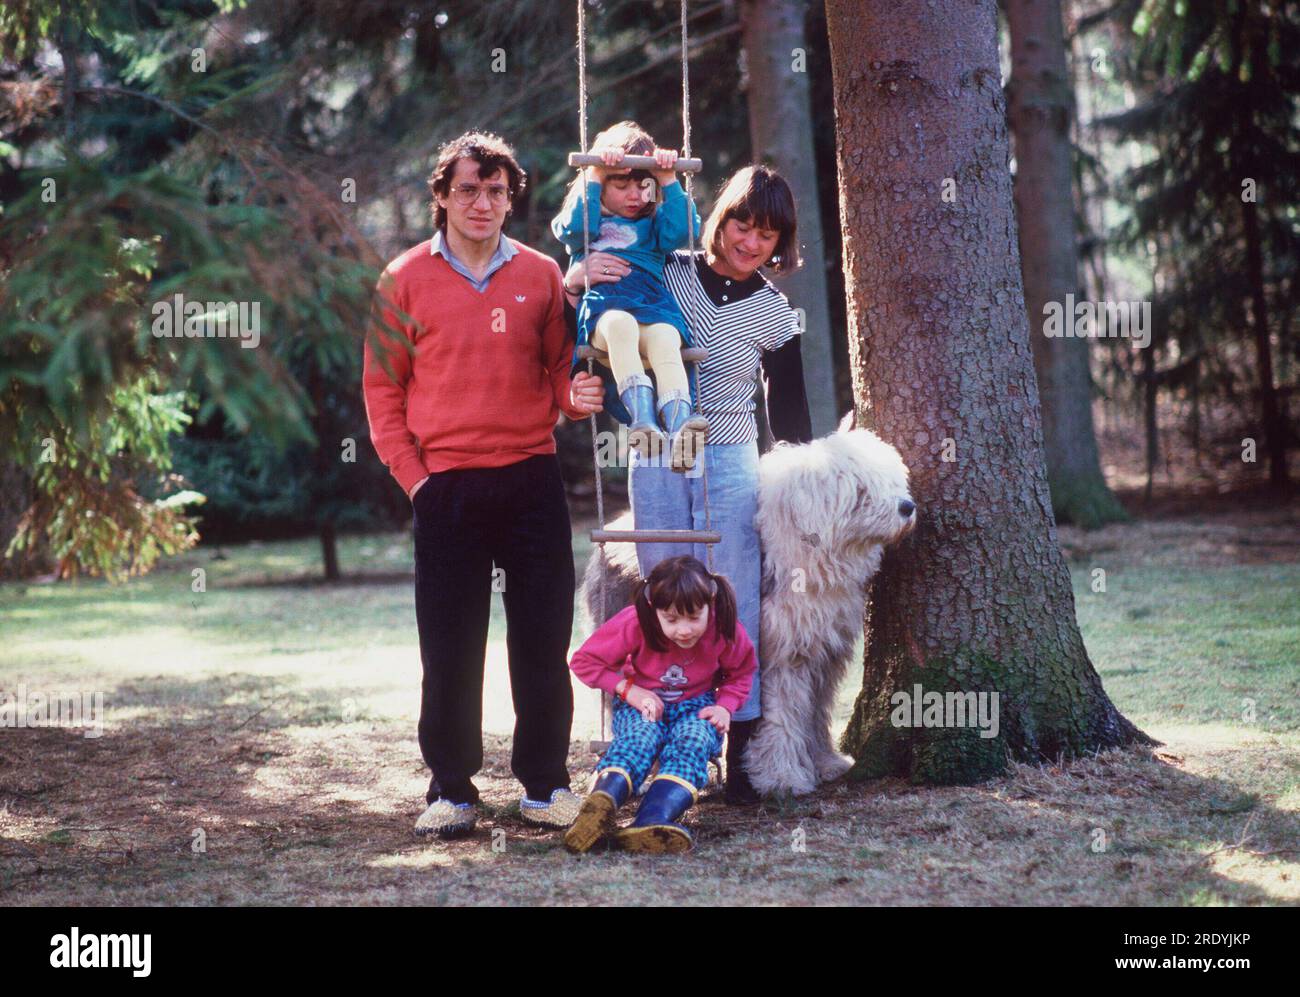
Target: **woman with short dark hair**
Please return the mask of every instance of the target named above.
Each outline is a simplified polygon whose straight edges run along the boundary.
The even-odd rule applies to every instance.
[[[739,170],[724,186],[702,230],[702,252],[679,251],[668,258],[663,276],[691,327],[693,343],[708,350],[708,360],[698,366],[698,408],[711,425],[703,455],[707,469],[711,527],[723,536],[714,549],[714,570],[727,576],[736,592],[741,624],[759,645],[761,557],[755,523],[758,457],[754,395],[762,382],[771,434],[777,441],[809,442],[811,433],[799,346],[800,316],[762,272],[786,273],[800,266],[795,201],[786,180],[768,166],[752,165]],[[683,475],[632,452],[629,476],[630,497],[637,529],[705,529],[703,477],[699,474]],[[742,754],[761,712],[758,673],[749,697],[732,719],[727,750],[727,803],[754,803],[758,798],[743,770]],[[637,544],[639,566],[643,578],[663,559],[685,553],[706,560],[707,546],[684,544]],[[627,272],[626,263],[609,254],[593,253],[584,264],[593,283],[617,280]],[[574,263],[564,279],[571,301],[582,289],[584,263]]]

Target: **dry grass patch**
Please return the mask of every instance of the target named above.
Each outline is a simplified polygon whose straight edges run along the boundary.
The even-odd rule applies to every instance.
[[[895,780],[832,787],[810,798],[748,810],[727,809],[713,793],[690,816],[698,847],[687,857],[635,857],[599,850],[579,859],[565,854],[558,836],[522,822],[505,738],[491,738],[482,785],[485,814],[473,838],[451,843],[416,840],[411,831],[426,780],[405,726],[383,721],[303,726],[277,707],[236,729],[249,712],[244,706],[215,709],[200,722],[131,726],[92,741],[58,729],[27,731],[0,748],[0,900],[9,904],[1033,904],[1295,903],[1300,897],[1300,744],[1295,737],[1222,731],[1219,739],[1198,728],[1157,732],[1168,744],[1155,752],[1111,752],[1061,767],[1015,766],[1006,778],[968,788],[920,789]],[[571,764],[576,773],[591,761],[575,744]]]

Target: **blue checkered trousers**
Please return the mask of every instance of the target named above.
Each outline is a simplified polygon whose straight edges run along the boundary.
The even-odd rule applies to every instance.
[[[702,708],[716,704],[714,693],[708,692],[689,700],[667,704],[659,721],[647,721],[638,709],[620,700],[615,701],[612,721],[613,741],[596,766],[597,773],[610,768],[620,769],[628,775],[634,792],[639,789],[657,758],[659,763],[658,775],[675,777],[701,790],[708,784],[708,762],[722,752],[723,736],[710,722],[697,716]]]

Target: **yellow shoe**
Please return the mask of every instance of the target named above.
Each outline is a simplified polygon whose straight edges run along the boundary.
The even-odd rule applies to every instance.
[[[662,776],[654,779],[645,794],[633,824],[615,835],[615,844],[627,851],[659,854],[684,852],[691,849],[693,842],[690,832],[675,822],[694,802],[696,794],[694,789],[672,776]]]
[[[692,415],[686,421],[670,438],[670,466],[673,471],[679,473],[688,473],[694,470],[697,460],[702,459],[709,426],[707,420],[702,415]]]
[[[616,832],[615,842],[618,847],[626,851],[654,854],[681,853],[691,850],[693,842],[691,834],[684,828],[677,825],[657,825],[655,826],[629,827]]]
[[[619,808],[631,794],[631,777],[621,768],[612,766],[598,772],[590,792],[571,828],[566,834],[564,841],[566,849],[573,854],[585,853],[598,841],[616,830],[615,816]]]
[[[617,806],[613,798],[608,793],[597,791],[588,796],[572,825],[563,837],[566,850],[573,854],[585,853],[598,841],[614,831],[616,826],[615,817]]]

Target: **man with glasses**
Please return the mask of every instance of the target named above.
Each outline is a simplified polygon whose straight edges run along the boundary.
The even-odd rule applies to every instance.
[[[511,768],[525,789],[520,808],[525,821],[566,828],[581,806],[569,788],[566,762],[573,706],[567,655],[572,626],[575,580],[569,513],[553,435],[559,412],[580,420],[599,408],[603,390],[599,378],[582,373],[569,380],[573,343],[565,322],[565,300],[559,267],[550,258],[503,235],[503,225],[527,180],[509,145],[493,135],[468,133],[444,146],[429,180],[435,231],[432,238],[405,252],[386,267],[378,290],[381,319],[366,338],[363,385],[372,441],[379,456],[412,500],[415,538],[416,608],[423,672],[418,741],[432,777],[415,833],[457,838],[474,829],[478,792],[471,779],[482,766],[482,687],[492,591],[501,591],[506,615],[508,663],[515,716]]]

